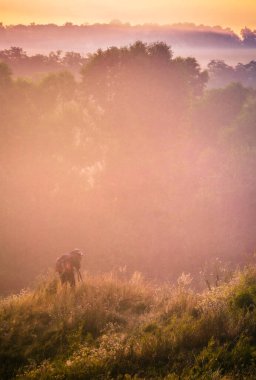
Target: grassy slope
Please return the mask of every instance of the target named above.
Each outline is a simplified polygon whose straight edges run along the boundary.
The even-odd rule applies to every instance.
[[[166,286],[158,287],[145,283],[137,273],[128,281],[122,281],[112,275],[90,278],[74,291],[60,288],[55,279],[44,280],[37,289],[4,299],[0,304],[0,379],[74,379],[169,379],[255,379],[256,368],[256,268],[250,268],[241,273],[237,273],[229,284],[224,284],[207,293],[197,294],[187,289],[185,277],[175,288]]]

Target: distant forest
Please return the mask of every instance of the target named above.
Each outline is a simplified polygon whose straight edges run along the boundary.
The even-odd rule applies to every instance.
[[[6,293],[26,285],[39,274],[53,266],[57,256],[77,246],[88,253],[83,269],[96,272],[126,267],[128,272],[139,270],[151,278],[173,281],[182,272],[198,273],[208,262],[218,257],[235,264],[241,262],[256,249],[256,181],[255,177],[256,157],[256,90],[235,82],[227,86],[217,78],[222,88],[207,88],[209,75],[194,58],[174,57],[171,47],[161,42],[148,44],[139,41],[131,45],[100,50],[84,58],[79,55],[52,53],[47,56],[29,57],[19,48],[1,51],[0,76],[0,122],[1,144],[0,149],[1,167],[0,174],[1,218],[0,283],[1,293]],[[42,61],[49,70],[48,74],[35,79],[16,78],[11,73],[17,69],[9,63],[26,61],[23,68],[33,72],[29,64],[37,66],[34,61]],[[255,63],[230,69],[223,62],[211,62],[211,72],[227,69],[235,75],[251,66],[255,71]],[[72,73],[72,63],[81,74],[79,81]]]
[[[22,45],[24,43],[32,45],[39,41],[42,42],[42,49],[49,46],[54,46],[57,42],[60,49],[71,42],[75,48],[84,44],[89,47],[95,46],[100,47],[103,41],[108,41],[112,44],[130,42],[130,37],[137,39],[149,38],[165,40],[175,45],[178,43],[185,45],[196,44],[197,46],[214,47],[243,47],[256,48],[256,30],[252,30],[246,27],[241,30],[241,37],[239,36],[229,28],[224,28],[219,26],[211,27],[202,25],[198,26],[191,23],[184,23],[168,25],[149,24],[137,25],[131,25],[128,23],[123,23],[118,20],[114,20],[108,24],[90,24],[76,25],[70,22],[63,25],[48,24],[43,25],[32,23],[29,25],[6,25],[0,24],[0,47],[4,44],[13,44],[13,41]]]
[[[75,51],[81,53],[95,52],[99,48],[105,49],[112,46],[119,46],[128,45],[140,40],[146,43],[151,43],[157,41],[163,41],[174,48],[175,52],[179,55],[195,55],[193,51],[197,51],[202,60],[206,54],[210,59],[221,58],[234,59],[236,63],[240,61],[239,56],[243,58],[243,62],[253,59],[253,50],[256,46],[256,31],[245,27],[239,35],[228,28],[223,28],[219,26],[212,27],[201,25],[197,26],[193,24],[188,23],[168,25],[148,24],[140,25],[131,25],[128,23],[123,23],[117,20],[114,20],[108,24],[89,24],[77,25],[70,23],[61,26],[53,24],[43,25],[38,25],[33,23],[29,25],[10,25],[6,26],[0,23],[0,49],[7,49],[11,46],[20,46],[31,55],[37,53],[47,53],[58,50],[67,51]]]

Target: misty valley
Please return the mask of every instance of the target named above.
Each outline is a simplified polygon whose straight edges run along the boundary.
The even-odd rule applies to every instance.
[[[205,68],[193,57],[174,56],[173,48],[164,42],[148,42],[138,41],[129,45],[101,48],[84,56],[77,52],[57,52],[29,55],[20,47],[10,47],[0,51],[1,217],[0,286],[0,379],[80,380],[89,379],[164,379],[168,380],[189,379],[254,379],[256,371],[256,278],[255,259],[256,237],[256,61],[232,64],[213,58]],[[82,264],[79,283],[63,277],[68,252],[79,254]],[[243,35],[247,47],[255,42],[254,31]],[[64,254],[64,258],[59,267],[60,281],[54,268],[57,257]],[[224,35],[233,44],[240,44],[231,32]]]

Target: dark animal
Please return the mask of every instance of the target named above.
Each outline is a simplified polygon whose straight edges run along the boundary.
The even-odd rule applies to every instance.
[[[75,249],[69,253],[61,256],[57,259],[55,267],[56,272],[58,273],[61,281],[62,285],[69,283],[71,287],[74,287],[76,283],[75,278],[75,272],[77,275],[78,282],[83,280],[82,279],[81,272],[80,273],[82,255],[83,256],[84,255],[81,250],[77,249]]]

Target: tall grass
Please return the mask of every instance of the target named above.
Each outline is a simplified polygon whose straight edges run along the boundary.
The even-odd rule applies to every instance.
[[[69,379],[169,379],[255,379],[256,368],[256,268],[250,267],[241,272],[235,273],[231,281],[200,294],[189,289],[190,277],[183,275],[179,280],[177,286],[164,285],[160,286],[148,283],[136,272],[130,280],[122,280],[112,274],[94,277],[87,276],[84,282],[75,289],[61,288],[56,278],[44,279],[35,290],[23,292],[19,295],[3,299],[0,304],[0,379]]]

